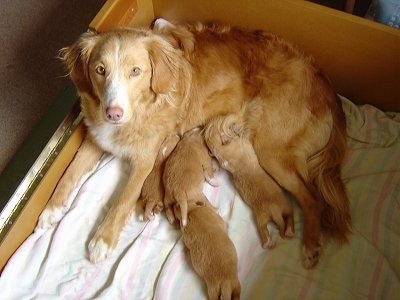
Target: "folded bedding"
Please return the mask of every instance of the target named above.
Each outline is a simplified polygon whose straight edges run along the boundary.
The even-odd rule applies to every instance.
[[[313,270],[304,270],[300,258],[300,243],[303,223],[301,211],[294,201],[295,215],[295,237],[290,240],[278,239],[275,249],[262,249],[251,211],[240,198],[231,183],[228,172],[221,170],[216,173],[217,187],[204,183],[204,193],[227,224],[228,233],[237,250],[239,265],[239,279],[242,285],[242,299],[390,299],[400,292],[400,262],[398,256],[400,246],[400,114],[383,112],[369,105],[357,106],[343,98],[342,102],[347,121],[348,148],[342,174],[350,199],[353,231],[348,244],[343,246],[330,243],[324,250],[320,263]],[[139,211],[131,216],[123,231],[117,248],[106,261],[96,264],[89,263],[86,249],[91,238],[129,175],[123,161],[109,155],[104,155],[93,171],[77,184],[69,199],[71,207],[58,225],[50,229],[36,229],[13,255],[0,276],[0,299],[207,299],[206,286],[194,271],[184,247],[179,229],[169,224],[163,214],[157,214],[153,220],[146,222],[141,220]]]

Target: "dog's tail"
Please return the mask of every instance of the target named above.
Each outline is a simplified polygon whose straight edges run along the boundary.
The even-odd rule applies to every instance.
[[[346,147],[346,122],[340,100],[337,96],[337,109],[333,112],[333,126],[330,138],[326,146],[319,152],[309,158],[308,162],[309,180],[316,186],[318,194],[323,198],[324,204],[321,223],[322,229],[326,236],[332,238],[341,243],[348,242],[347,236],[350,231],[351,223],[349,201],[344,184],[341,178],[341,165],[344,158]]]

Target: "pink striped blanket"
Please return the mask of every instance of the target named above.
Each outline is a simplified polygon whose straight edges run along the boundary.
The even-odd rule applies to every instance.
[[[278,240],[275,250],[261,249],[251,212],[237,194],[230,182],[228,174],[222,170],[217,173],[218,187],[204,184],[204,192],[226,222],[229,235],[236,247],[239,260],[239,276],[242,286],[242,299],[392,299],[400,295],[400,166],[400,114],[383,112],[371,106],[356,106],[343,98],[348,125],[348,151],[343,170],[343,177],[350,197],[353,229],[349,245],[342,247],[332,244],[327,245],[320,262],[314,270],[305,270],[300,264],[300,242],[303,223],[300,209],[295,204],[296,234],[293,240]],[[91,264],[88,260],[86,248],[90,239],[127,176],[123,164],[116,158],[104,155],[93,172],[79,182],[70,197],[71,207],[57,227],[47,230],[36,229],[11,258],[0,277],[0,299],[196,299],[206,299],[206,286],[195,273],[186,255],[179,230],[171,226],[162,213],[149,222],[143,222],[135,215],[126,225],[117,248],[110,258],[100,264]]]

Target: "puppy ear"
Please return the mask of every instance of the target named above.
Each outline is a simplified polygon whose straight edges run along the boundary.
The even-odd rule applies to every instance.
[[[69,73],[71,79],[75,85],[78,91],[92,94],[92,87],[88,72],[88,65],[90,57],[92,50],[98,39],[99,35],[93,32],[88,32],[81,35],[79,39],[72,45],[69,47],[64,48],[59,51],[59,57],[65,64]]]
[[[178,50],[173,48],[174,47],[167,42],[162,42],[158,40],[152,42],[149,47],[149,52],[152,69],[153,75],[152,73],[151,86],[152,90],[157,94],[166,94],[173,90],[178,77],[179,67],[179,63],[181,58]]]

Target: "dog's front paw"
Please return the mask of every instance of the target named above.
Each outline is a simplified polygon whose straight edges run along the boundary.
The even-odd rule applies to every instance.
[[[45,208],[42,212],[39,218],[37,227],[43,229],[48,229],[54,227],[62,218],[65,214],[67,210],[67,208],[63,207],[54,207],[52,208]]]
[[[113,249],[106,243],[104,241],[102,238],[96,239],[98,238],[93,238],[90,242],[88,247],[89,255],[89,260],[93,263],[95,264],[103,261],[107,259],[107,258],[111,253]]]

